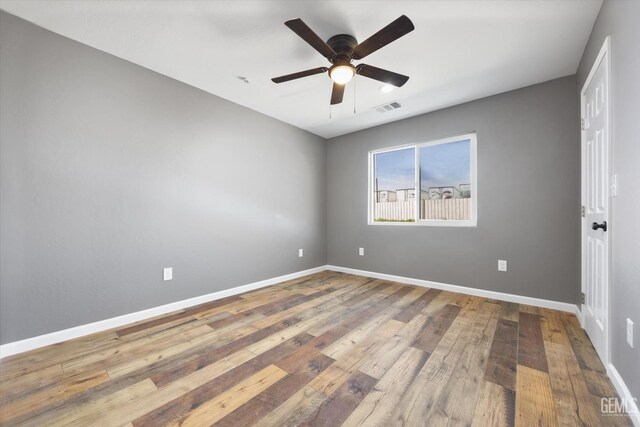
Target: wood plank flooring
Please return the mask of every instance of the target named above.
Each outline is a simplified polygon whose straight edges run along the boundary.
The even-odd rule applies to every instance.
[[[0,425],[51,426],[158,426],[162,425],[225,426],[427,426],[450,425],[479,426],[572,426],[631,425],[628,417],[600,415],[600,398],[617,396],[598,357],[575,316],[567,313],[327,271],[118,328],[0,360]]]

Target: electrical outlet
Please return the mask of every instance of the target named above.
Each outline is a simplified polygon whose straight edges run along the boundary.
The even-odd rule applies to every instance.
[[[173,273],[172,268],[164,268],[163,271],[163,281],[168,281],[172,280],[173,276]]]
[[[502,271],[506,272],[507,270],[507,261],[505,260],[498,260],[498,271]]]
[[[359,256],[364,256],[364,248],[359,248],[359,252],[358,250]]]
[[[627,327],[626,336],[627,342],[631,348],[634,348],[634,344],[633,341],[634,335],[633,331],[634,327],[634,323],[631,319],[627,318]]]
[[[299,249],[298,254],[299,257],[303,257],[303,249]]]

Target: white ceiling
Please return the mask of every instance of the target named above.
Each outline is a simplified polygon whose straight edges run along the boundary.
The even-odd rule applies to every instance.
[[[575,73],[602,0],[412,1],[104,1],[0,0],[0,7],[37,25],[327,138],[374,126]],[[387,94],[378,91],[382,83],[359,76],[347,86],[343,104],[329,108],[331,80],[322,74],[278,85],[271,82],[269,78],[329,64],[324,58],[283,24],[288,19],[300,17],[324,40],[337,33],[348,33],[362,41],[402,14],[408,15],[417,29],[402,38],[365,58],[362,62],[411,76],[406,85]],[[398,99],[403,108],[386,113],[375,112],[372,107]],[[247,76],[251,83],[243,83],[237,76]]]

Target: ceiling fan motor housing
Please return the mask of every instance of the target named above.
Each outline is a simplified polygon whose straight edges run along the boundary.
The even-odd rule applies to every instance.
[[[357,40],[353,36],[345,34],[340,34],[332,37],[327,41],[327,45],[328,45],[335,51],[337,55],[333,58],[330,59],[333,64],[346,64],[350,63],[352,58],[353,50],[358,44]]]

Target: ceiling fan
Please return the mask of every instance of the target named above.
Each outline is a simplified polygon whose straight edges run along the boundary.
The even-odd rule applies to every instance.
[[[362,63],[354,66],[351,61],[362,59],[410,32],[415,28],[411,20],[407,16],[403,15],[364,41],[359,44],[353,36],[344,34],[335,35],[325,42],[299,18],[286,21],[284,24],[332,63],[330,67],[320,67],[278,77],[271,79],[275,83],[281,83],[301,78],[326,72],[333,81],[333,86],[331,98],[331,105],[342,103],[345,85],[357,74],[398,87],[403,86],[410,77]]]

